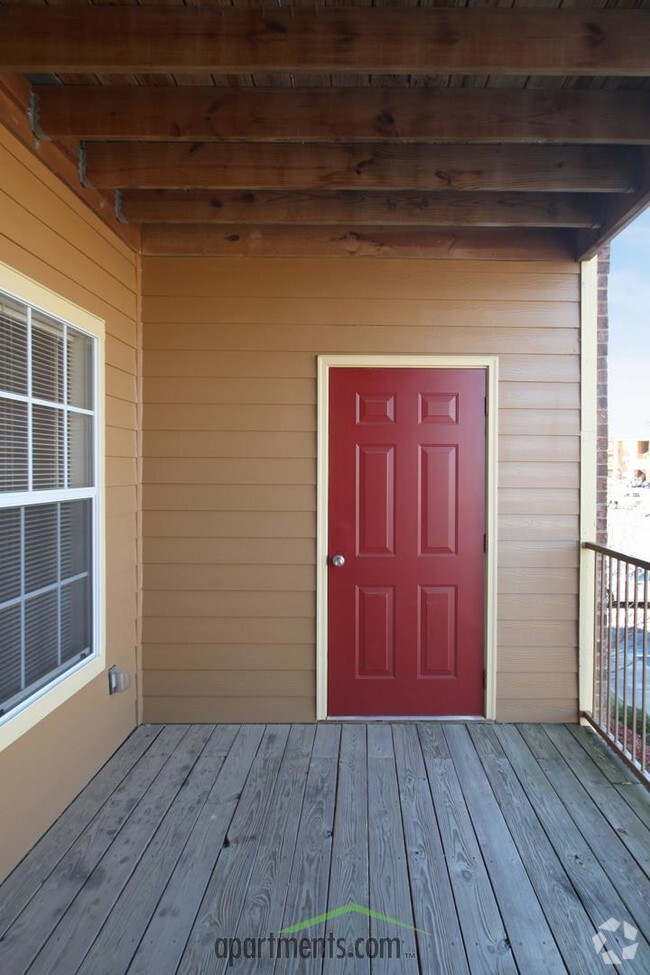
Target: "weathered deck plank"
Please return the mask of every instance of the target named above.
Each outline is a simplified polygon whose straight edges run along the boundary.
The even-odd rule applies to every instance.
[[[494,895],[451,756],[441,726],[432,724],[422,725],[419,729],[430,786],[453,891],[470,970],[473,973],[511,972],[516,970],[508,945],[505,928]]]
[[[11,924],[95,816],[100,813],[110,797],[130,771],[134,768],[161,731],[163,726],[148,725],[139,727],[126,740],[111,759],[99,771],[84,790],[79,794],[15,869],[0,887],[0,938],[4,935]]]
[[[222,726],[216,728],[179,792],[151,842],[121,893],[106,922],[79,969],[79,975],[123,975],[129,965],[160,898],[160,891],[165,888],[202,809],[237,732],[237,726]]]
[[[232,937],[241,909],[244,895],[253,863],[262,827],[290,730],[288,725],[268,725],[250,774],[218,857],[178,970],[179,975],[197,975],[212,972],[216,963],[214,945],[218,937]]]
[[[369,904],[368,867],[368,794],[367,771],[367,737],[365,725],[350,724],[342,726],[329,889],[327,912],[351,905],[365,905]],[[368,916],[354,911],[334,919],[326,924],[325,935],[331,934],[350,943],[359,938],[367,939],[370,932]],[[368,969],[368,960],[356,957],[345,961],[345,975],[365,975]],[[341,959],[325,957],[322,975],[342,975]]]
[[[611,916],[639,928],[637,957],[625,960],[625,971],[638,975],[650,971],[649,805],[640,785],[585,730],[566,726],[356,722],[315,725],[177,726],[142,728],[119,750],[0,889],[6,936],[0,936],[1,975],[272,975],[488,975],[593,975],[600,965],[591,938]],[[339,938],[349,951],[343,956],[278,957],[267,946],[258,956],[229,960],[214,952],[217,936],[249,940],[281,934],[298,939]],[[371,938],[400,939],[401,957],[358,957],[348,949]],[[608,933],[607,946],[620,953],[625,943],[622,930]],[[322,914],[342,911],[325,923]]]
[[[426,971],[452,971],[458,975],[469,972],[467,960],[444,853],[417,728],[412,724],[394,726],[395,755],[415,921],[417,928],[427,933],[418,936],[418,948],[421,967]]]
[[[312,725],[296,725],[292,727],[262,830],[253,868],[242,905],[242,912],[234,936],[241,939],[264,936],[279,932],[289,886],[290,875],[316,728]],[[237,975],[249,972],[265,975],[272,972],[274,963],[270,951],[264,950],[258,958],[240,959],[237,963]],[[215,967],[214,974],[227,971],[229,966],[227,957],[221,965]]]
[[[31,975],[66,975],[77,971],[87,951],[114,907],[121,892],[197,761],[207,742],[210,729],[205,726],[191,727],[98,865],[88,877],[74,902],[74,910],[68,910],[44,945],[30,968]]]
[[[470,729],[470,733],[499,806],[516,844],[540,903],[545,905],[546,917],[570,975],[593,975],[594,953],[592,939],[594,927],[580,899],[573,888],[536,814],[491,727],[478,725]]]
[[[81,834],[38,891],[0,942],[0,971],[21,971],[26,970],[74,900],[88,878],[94,870],[165,765],[172,756],[187,732],[187,725],[166,727],[148,750],[144,757],[113,793],[98,814]]]
[[[542,909],[521,859],[520,855],[501,813],[466,727],[450,724],[444,731],[486,866],[508,935],[508,943],[520,971],[530,975],[564,975],[565,969]],[[530,938],[530,930],[537,932],[534,940]]]
[[[162,894],[159,904],[128,970],[128,975],[173,975],[176,971],[229,827],[252,769],[254,759],[260,744],[265,727],[258,725],[247,725],[240,730],[220,771],[201,814],[185,847],[170,881]]]
[[[495,727],[495,733],[537,816],[567,875],[593,923],[593,934],[603,921],[611,917],[630,920],[627,908],[608,876],[541,768],[537,763],[519,730],[513,725]],[[639,958],[650,957],[650,948],[641,938],[641,945],[645,951],[639,950]],[[614,947],[624,947],[615,933],[610,933],[609,939]],[[637,969],[639,973],[645,971],[642,967]]]
[[[550,757],[539,759],[539,764],[609,877],[627,908],[628,912],[636,926],[641,930],[646,940],[650,939],[650,883],[617,834],[612,828],[543,730],[535,728],[535,739],[540,734],[544,735],[554,754],[549,751]],[[524,726],[521,732],[527,741],[531,735],[530,726]]]
[[[368,729],[368,796],[370,813],[369,820],[369,873],[370,907],[376,914],[395,919],[401,924],[411,926],[410,932],[406,927],[400,928],[378,917],[371,916],[371,937],[376,939],[400,937],[402,943],[401,958],[376,958],[372,965],[373,974],[398,973],[406,975],[420,971],[417,956],[417,940],[415,934],[406,854],[404,840],[391,727],[385,724],[369,724]]]
[[[327,902],[335,806],[338,758],[340,743],[341,727],[336,725],[318,725],[306,786],[283,920],[283,929],[290,928],[308,919],[322,915]],[[320,971],[322,965],[315,961],[306,962],[292,955],[289,959],[277,958],[274,971],[278,975],[293,975],[307,971]],[[298,939],[304,935],[313,938],[324,936],[324,923],[318,923],[296,932]]]
[[[576,740],[564,726],[545,726],[545,730],[553,743],[572,769],[594,802],[628,849],[646,876],[650,876],[650,847],[647,841],[647,831],[637,816]]]
[[[631,807],[641,820],[645,827],[650,829],[650,792],[643,783],[631,776],[623,763],[594,732],[584,727],[570,725],[566,726],[615,788],[619,794]]]

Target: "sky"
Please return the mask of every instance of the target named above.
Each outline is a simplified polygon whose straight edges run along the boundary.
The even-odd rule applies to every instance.
[[[650,439],[650,210],[647,210],[612,242],[609,294],[609,435],[611,439]]]

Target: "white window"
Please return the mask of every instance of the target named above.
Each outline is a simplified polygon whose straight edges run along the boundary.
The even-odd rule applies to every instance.
[[[0,724],[9,720],[100,655],[102,634],[100,622],[100,431],[98,421],[99,402],[100,342],[98,335],[75,322],[43,310],[20,295],[1,289],[0,294]]]

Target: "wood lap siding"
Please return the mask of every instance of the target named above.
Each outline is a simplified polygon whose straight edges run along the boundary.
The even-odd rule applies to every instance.
[[[579,331],[579,266],[561,255],[543,260],[372,260],[143,257],[144,399],[143,523],[145,588],[143,610],[144,718],[150,721],[305,721],[315,717],[316,356],[320,353],[497,354],[500,361],[498,719],[574,721],[577,713],[577,617],[580,396]]]
[[[136,671],[138,599],[139,467],[137,459],[138,328],[137,323],[137,256],[107,228],[30,153],[0,126],[0,260],[106,321],[106,524],[107,662]],[[136,680],[130,691],[109,700],[106,677],[102,674],[0,754],[0,780],[11,785],[0,796],[3,843],[0,850],[0,878],[17,862],[115,750],[136,723]]]

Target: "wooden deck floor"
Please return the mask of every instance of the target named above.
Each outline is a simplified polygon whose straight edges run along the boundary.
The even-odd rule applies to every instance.
[[[199,975],[199,973],[463,975],[463,973],[593,974],[600,971],[650,972],[650,801],[643,787],[628,775],[587,730],[563,726],[492,726],[487,724],[366,724],[145,726],[135,732],[0,888],[0,971],[2,975]],[[605,965],[591,941],[600,924],[611,918],[631,925],[638,932],[635,958],[627,960],[620,968]],[[305,957],[290,958],[294,942],[269,944],[270,935],[340,908],[339,915],[282,936],[294,940]],[[618,956],[636,937],[622,925],[616,932],[605,932],[607,944]],[[312,939],[324,938],[326,958],[310,957]],[[231,945],[242,957],[218,958]]]

